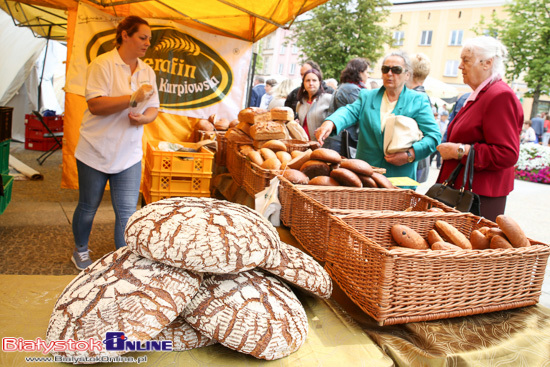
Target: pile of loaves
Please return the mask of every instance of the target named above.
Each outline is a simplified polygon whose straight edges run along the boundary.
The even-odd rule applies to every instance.
[[[308,334],[308,320],[303,306],[285,281],[322,298],[330,298],[333,283],[326,271],[313,259],[299,250],[282,242],[275,228],[257,212],[245,206],[217,199],[185,197],[161,200],[143,207],[130,218],[125,230],[127,246],[104,256],[78,275],[64,290],[57,301],[51,316],[47,332],[47,341],[60,340],[103,340],[107,331],[121,331],[129,341],[170,340],[174,351],[182,351],[217,343],[261,359],[271,360],[285,357],[300,348]],[[106,351],[52,351],[52,354],[75,359],[84,358],[118,357],[125,351]]]
[[[530,242],[521,228],[511,217],[504,215],[500,215],[495,219],[499,227],[482,227],[471,232],[469,238],[452,225],[444,220],[437,220],[434,225],[434,228],[429,230],[426,239],[413,229],[405,225],[399,224],[392,225],[391,232],[392,237],[399,246],[411,249],[420,250],[450,250],[454,251],[469,250],[504,249],[508,249],[531,246]]]
[[[309,138],[300,124],[293,120],[294,112],[288,107],[280,107],[267,111],[257,108],[247,108],[240,111],[237,126],[228,131],[226,138],[237,143],[239,152],[254,164],[263,169],[278,171],[293,184],[304,184],[328,186],[338,186],[384,188],[395,188],[383,174],[385,170],[372,167],[366,162],[358,159],[343,159],[338,152],[330,149],[318,148],[318,144],[303,145],[307,150],[291,150],[294,145],[284,143],[288,141],[309,142]]]

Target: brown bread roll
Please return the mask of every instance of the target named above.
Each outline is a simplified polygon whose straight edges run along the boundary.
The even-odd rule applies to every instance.
[[[213,114],[208,117],[208,121],[212,123],[212,124],[216,124],[217,120],[218,122],[217,114]]]
[[[224,131],[228,129],[230,124],[229,120],[225,118],[219,118],[214,124],[216,129],[218,130],[222,130]]]
[[[430,248],[427,242],[414,230],[408,226],[396,224],[391,227],[391,233],[392,237],[398,245],[409,248],[416,249],[428,249]]]
[[[530,243],[521,227],[517,223],[517,222],[510,217],[505,215],[500,215],[496,217],[496,221],[500,228],[505,234],[511,244],[516,248],[521,247],[526,247],[530,246]]]
[[[288,167],[299,170],[304,163],[309,160],[311,155],[312,151],[313,150],[309,149],[304,152],[300,152],[303,154],[300,154],[295,157],[290,161],[287,163],[287,167]]]
[[[340,186],[340,184],[335,180],[329,176],[318,176],[308,181],[309,185],[330,186]]]
[[[266,160],[272,158],[278,159],[275,153],[275,152],[268,148],[261,148],[260,151],[261,154],[263,159]]]
[[[427,240],[428,239],[428,244],[432,245],[437,242],[445,242],[444,240],[439,234],[436,230],[433,229],[428,232]]]
[[[214,125],[209,121],[204,119],[200,119],[196,124],[194,128],[196,130],[210,131],[214,131]]]
[[[347,169],[343,168],[339,168],[331,171],[330,176],[344,186],[355,187],[359,188],[363,187],[362,183],[359,177],[353,172]]]
[[[256,150],[250,145],[243,145],[239,147],[239,149],[240,153],[246,156],[251,151]]]
[[[435,223],[435,228],[442,237],[446,240],[462,248],[462,249],[471,250],[472,246],[470,242],[466,237],[466,236],[453,226],[447,222],[442,220],[437,220]]]
[[[356,175],[360,178],[360,179],[363,185],[363,187],[372,188],[376,188],[378,187],[376,183],[372,177],[359,174]]]
[[[229,128],[235,127],[241,122],[237,119],[232,120],[229,124]]]
[[[287,169],[283,172],[283,176],[291,182],[291,183],[296,184],[304,185],[309,183],[309,179],[305,174],[298,170],[292,169]]]
[[[252,150],[247,154],[247,158],[252,162],[260,166],[263,164],[264,160],[261,155],[259,151]]]
[[[262,164],[261,167],[265,169],[272,170],[279,170],[281,167],[281,163],[277,157],[267,158]]]
[[[489,240],[493,237],[498,235],[504,238],[506,238],[506,236],[504,232],[499,228],[493,227],[492,228],[486,227],[488,229],[484,231],[481,230],[485,227],[481,227],[483,228],[480,228],[480,232],[486,236]]]
[[[443,241],[440,241],[433,243],[431,247],[432,250],[445,250],[458,251],[462,251],[463,249],[451,243]]]
[[[287,147],[282,141],[278,140],[270,140],[268,141],[262,145],[262,148],[266,148],[270,149],[275,152],[282,151],[287,151]]]
[[[379,188],[395,188],[395,186],[390,182],[386,176],[377,172],[373,172],[371,176],[374,180]]]
[[[309,160],[304,163],[300,169],[300,171],[307,175],[311,179],[318,176],[326,176],[330,175],[331,168],[326,162],[315,160]]]
[[[276,154],[277,158],[281,161],[281,169],[284,169],[289,161],[292,159],[290,154],[288,152],[284,151],[280,151],[276,152]]]
[[[439,213],[444,212],[444,210],[440,208],[436,207],[432,207],[428,209],[427,208],[426,212],[435,212]]]
[[[498,235],[496,235],[491,238],[490,244],[490,248],[493,249],[510,249],[514,248],[512,244],[509,241],[503,237]]]
[[[304,152],[299,150],[295,150],[291,152],[290,153],[292,158],[295,158],[304,154]]]
[[[477,249],[481,250],[490,248],[490,239],[488,238],[478,230],[473,230],[470,235],[470,240],[473,249]]]
[[[360,159],[345,159],[341,161],[341,162],[339,167],[348,169],[359,175],[371,176],[374,171],[371,165],[365,161]]]
[[[339,153],[334,150],[325,148],[318,148],[312,152],[311,159],[319,160],[330,163],[339,164],[342,160],[342,158]]]

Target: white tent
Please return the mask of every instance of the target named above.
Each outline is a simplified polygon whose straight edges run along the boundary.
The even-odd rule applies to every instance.
[[[58,114],[62,114],[64,110],[64,93],[62,89],[65,83],[65,71],[66,47],[59,42],[50,40],[46,50],[46,39],[36,38],[29,29],[15,26],[11,17],[5,12],[0,10],[0,54],[4,56],[0,60],[0,106],[6,106],[13,107],[12,126],[12,139],[23,142],[25,137],[24,115],[30,113],[34,110],[54,110]],[[41,81],[41,104],[39,108],[37,102],[39,92],[38,87]],[[43,63],[46,55],[46,64]]]

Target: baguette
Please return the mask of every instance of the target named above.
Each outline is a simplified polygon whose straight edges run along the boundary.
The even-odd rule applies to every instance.
[[[468,239],[457,229],[449,223],[442,220],[437,220],[435,223],[435,228],[443,238],[456,245],[463,249],[470,250],[472,249],[472,245]]]

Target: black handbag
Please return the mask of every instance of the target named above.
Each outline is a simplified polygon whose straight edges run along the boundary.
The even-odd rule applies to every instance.
[[[476,215],[480,215],[480,197],[471,191],[474,173],[474,163],[475,151],[472,144],[467,158],[465,167],[462,163],[459,163],[448,178],[441,184],[435,184],[427,191],[425,195],[441,202],[453,208],[462,212],[470,212]],[[454,183],[459,174],[464,166],[465,170],[462,187],[459,189],[454,189]],[[469,190],[465,190],[467,179],[469,184]]]

